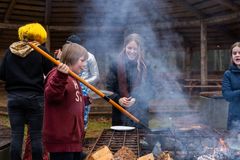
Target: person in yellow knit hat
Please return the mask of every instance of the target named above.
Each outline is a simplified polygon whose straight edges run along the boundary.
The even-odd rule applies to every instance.
[[[10,149],[10,155],[12,160],[22,160],[22,148],[24,132],[24,125],[27,124],[29,125],[29,131],[31,140],[32,152],[32,160],[42,160],[42,135],[43,105],[44,101],[43,97],[44,89],[43,83],[44,79],[44,75],[47,75],[52,68],[53,64],[31,48],[25,41],[30,41],[45,51],[48,52],[46,48],[42,45],[46,42],[47,37],[47,33],[41,24],[37,23],[31,23],[20,27],[18,30],[19,41],[12,43],[7,50],[4,57],[0,67],[0,79],[6,82],[5,84],[5,88],[7,92],[8,100],[8,112],[10,121],[11,129],[11,133],[12,139]]]

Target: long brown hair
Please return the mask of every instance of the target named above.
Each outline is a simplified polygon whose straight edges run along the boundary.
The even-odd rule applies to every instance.
[[[84,57],[84,59],[85,61],[88,57],[88,53],[86,49],[80,45],[75,43],[68,43],[64,44],[64,45],[62,49],[62,54],[60,60],[63,63],[69,65],[73,65],[78,61],[80,57]]]
[[[131,90],[139,85],[140,85],[141,82],[143,78],[146,74],[146,65],[144,59],[144,52],[140,35],[139,35],[135,33],[129,35],[125,38],[124,43],[123,49],[120,53],[118,59],[118,71],[117,69],[118,75],[118,80],[120,95],[126,97],[130,96],[129,95],[129,92],[131,92]],[[137,72],[138,70],[137,76],[133,85],[133,87],[132,85],[129,91],[128,89],[129,87],[127,81],[126,69],[125,62],[126,56],[127,58],[126,51],[126,46],[132,41],[136,42],[136,43],[138,46],[138,50],[136,59],[137,65]]]
[[[129,43],[133,41],[138,45],[137,60],[136,59],[137,63],[137,68],[140,73],[141,69],[144,69],[145,71],[146,67],[146,66],[144,58],[144,51],[143,46],[142,39],[140,35],[136,33],[131,33],[133,34],[128,35],[124,40],[123,50],[121,51],[120,56],[121,57],[126,57],[126,47]]]
[[[240,42],[236,42],[231,46],[230,51],[230,55],[231,59],[230,57],[230,63],[233,64],[235,63],[232,61],[232,51],[234,47],[240,47]]]

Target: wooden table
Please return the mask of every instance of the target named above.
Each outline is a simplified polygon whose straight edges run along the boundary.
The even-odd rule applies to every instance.
[[[200,96],[211,97],[222,97],[222,92],[220,91],[203,91],[205,92],[200,92],[199,96],[200,94]]]
[[[201,84],[201,79],[193,78],[187,78],[189,79],[184,79],[186,85],[199,84]],[[222,81],[222,79],[208,79],[206,80],[208,84],[212,84],[221,85]]]
[[[207,79],[207,84],[205,85],[201,85],[201,79],[197,79],[192,78],[188,79],[184,79],[185,83],[186,84],[182,87],[185,88],[188,90],[188,94],[191,95],[192,95],[192,91],[194,88],[198,88],[202,90],[203,89],[208,91],[209,90],[215,90],[217,91],[221,90],[222,84],[222,79]]]

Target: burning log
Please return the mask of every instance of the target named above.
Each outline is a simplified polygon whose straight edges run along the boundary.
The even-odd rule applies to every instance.
[[[114,154],[114,160],[137,160],[137,157],[132,150],[127,147],[124,146]]]

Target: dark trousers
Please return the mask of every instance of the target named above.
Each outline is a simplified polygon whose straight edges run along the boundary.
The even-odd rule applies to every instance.
[[[121,112],[117,109],[114,107],[112,107],[112,126],[116,126],[120,125],[118,126],[124,125],[122,120],[122,116],[123,116]]]
[[[114,106],[112,109],[112,124],[113,126],[118,125],[134,126],[134,127],[142,129],[145,126],[148,126],[149,118],[148,106],[147,104],[142,102],[144,105],[140,105],[139,103],[132,106],[128,108],[126,108],[127,111],[140,120],[143,125],[144,123],[144,126],[140,125],[135,122],[128,117],[123,114],[117,109]]]
[[[82,152],[58,152],[56,153],[50,153],[50,160],[83,160],[85,156],[83,158]]]
[[[10,94],[8,96],[8,110],[11,128],[11,132],[12,138],[10,149],[11,160],[21,160],[22,152],[22,148],[24,132],[24,125],[27,123],[29,126],[30,137],[32,148],[32,159],[35,160],[42,160],[42,134],[43,112],[43,96],[38,96],[34,95],[28,96],[22,96]]]

